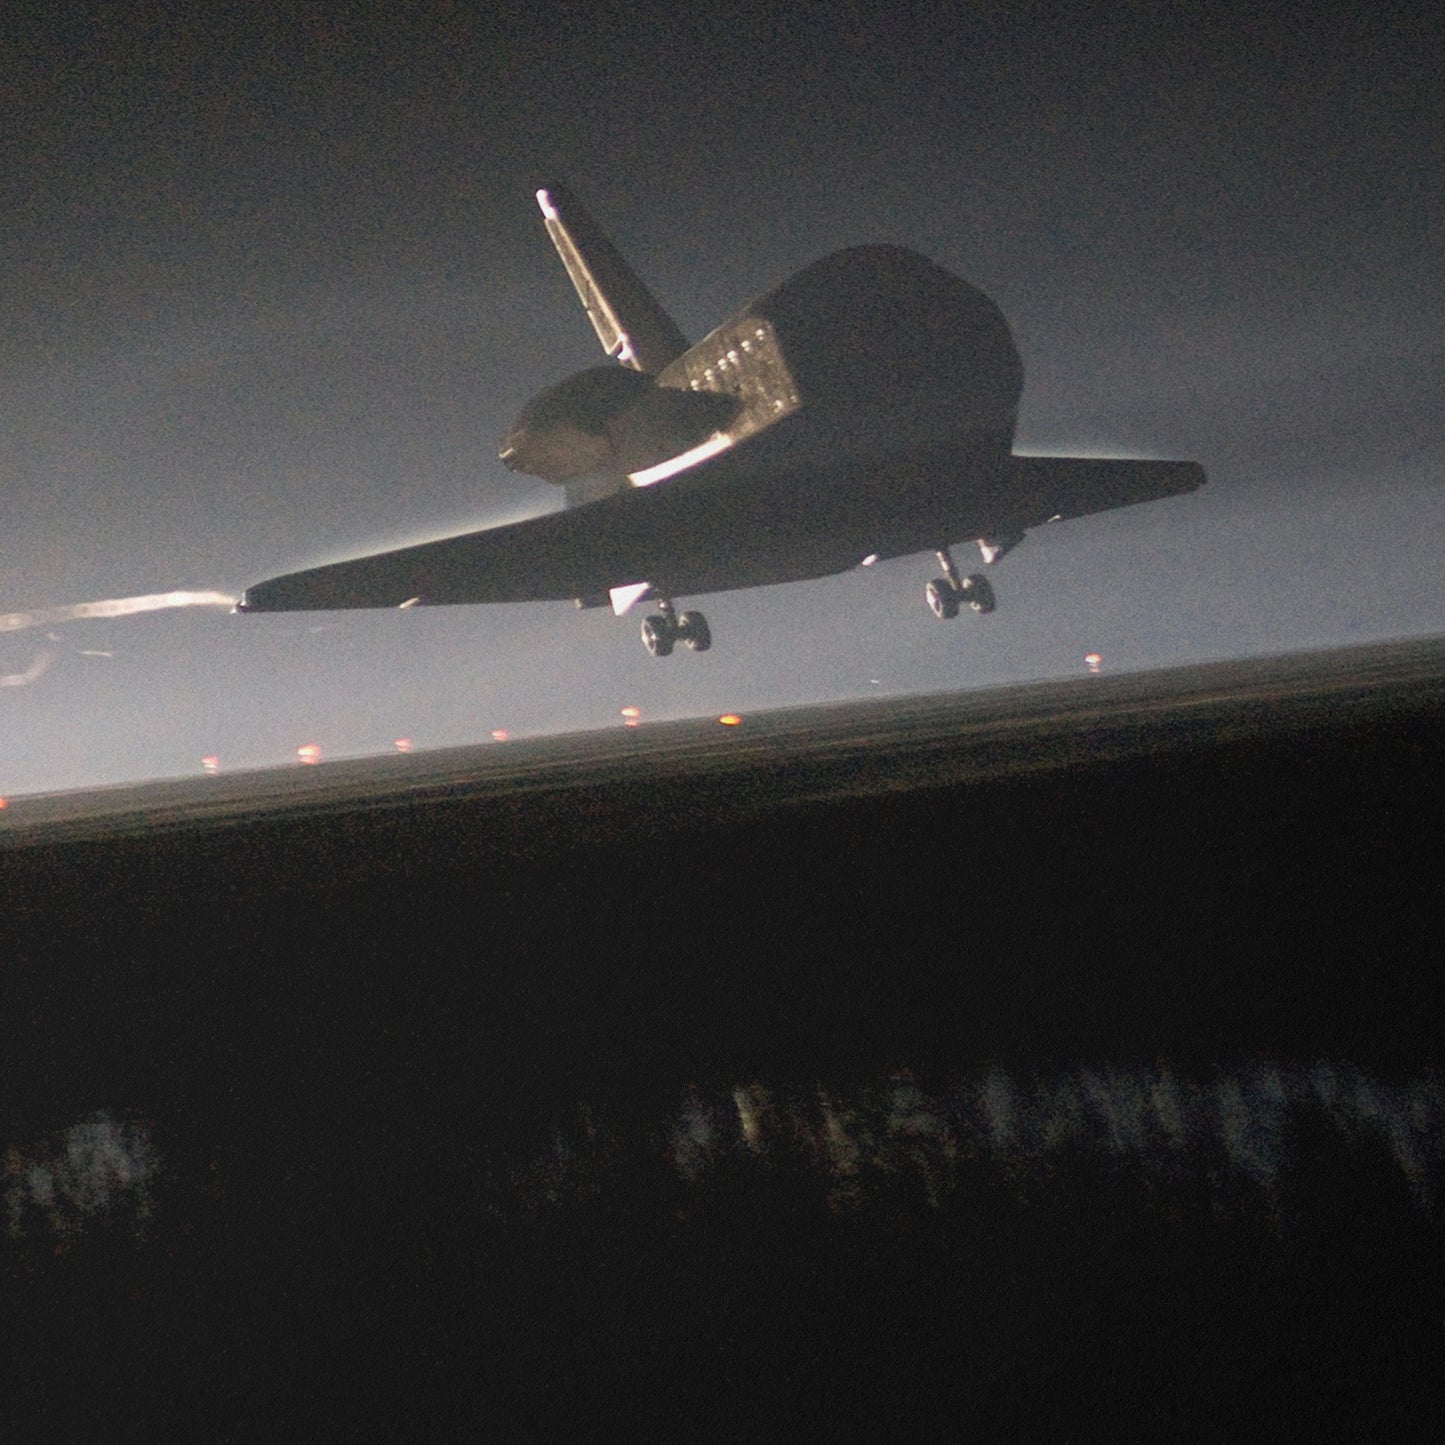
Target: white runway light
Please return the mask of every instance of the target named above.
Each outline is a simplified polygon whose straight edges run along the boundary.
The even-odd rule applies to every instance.
[[[5,614],[0,614],[0,633],[17,632],[40,626],[51,626],[79,620],[120,617],[155,611],[180,608],[203,607],[230,609],[237,603],[235,597],[213,591],[173,591],[116,599],[106,599]]]

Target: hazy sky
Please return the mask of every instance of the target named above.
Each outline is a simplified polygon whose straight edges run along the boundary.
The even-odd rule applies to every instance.
[[[999,612],[940,625],[925,609],[926,555],[819,583],[702,598],[716,642],[707,656],[647,657],[634,619],[547,605],[244,618],[204,607],[0,631],[0,793],[197,772],[209,754],[228,767],[286,761],[303,742],[334,755],[514,734],[616,724],[625,704],[661,716],[1069,675],[1096,649],[1111,670],[1445,629],[1443,137],[1438,96],[1438,23],[1426,8],[1214,7],[1208,23],[1151,5],[1018,5],[540,6],[525,20],[450,0],[380,5],[10,5],[0,12],[0,251],[6,324],[0,328],[0,616],[179,589],[235,595],[254,580],[365,550],[508,520],[556,504],[552,488],[505,472],[496,445],[531,394],[602,356],[542,229],[531,192],[554,177],[578,191],[691,337],[824,252],[869,239],[905,243],[982,286],[1010,317],[1027,369],[1018,448],[1198,458],[1211,474],[1204,492],[1037,533],[994,570]]]

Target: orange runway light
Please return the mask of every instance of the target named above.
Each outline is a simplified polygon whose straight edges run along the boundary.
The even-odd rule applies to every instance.
[[[315,744],[306,744],[297,748],[296,755],[299,762],[303,764],[312,765],[319,763],[321,755],[321,748]]]
[[[732,727],[740,725],[742,721],[741,715],[729,713],[719,716],[718,721],[721,725]]]

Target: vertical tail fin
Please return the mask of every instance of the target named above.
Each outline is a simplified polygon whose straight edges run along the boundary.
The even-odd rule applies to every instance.
[[[561,186],[552,185],[539,190],[536,195],[550,236],[607,354],[639,372],[655,374],[688,349],[685,337],[625,261],[588,212]]]

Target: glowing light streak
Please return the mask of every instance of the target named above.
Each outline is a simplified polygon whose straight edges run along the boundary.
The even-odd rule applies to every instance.
[[[1101,654],[1095,652],[1091,652],[1086,655],[1084,660],[1087,666],[1088,670],[1091,674],[1099,674],[1101,670],[1102,660]]]
[[[52,654],[47,651],[41,651],[27,669],[20,672],[0,675],[0,687],[21,687],[35,681],[47,671],[53,659]]]
[[[394,740],[394,747],[398,753],[410,753],[414,747],[411,738],[398,738]]]
[[[220,761],[218,756],[214,755],[207,755],[201,759],[203,770],[207,775],[215,775],[219,773],[220,769]]]
[[[509,740],[510,734],[508,730],[499,728],[491,730],[490,735],[494,741],[503,742]]]
[[[297,760],[304,765],[315,765],[319,763],[321,756],[321,748],[315,744],[305,744],[296,749]]]
[[[232,609],[237,601],[236,597],[213,591],[173,591],[125,598],[95,600],[82,603],[0,614],[0,633],[24,631],[33,628],[89,619],[121,617],[168,609],[202,607]]]
[[[739,726],[742,722],[742,716],[730,713],[722,715],[718,718],[718,722],[722,725],[730,727],[734,727]]]
[[[621,709],[621,713],[626,727],[637,727],[640,722],[640,709],[634,706],[628,706]]]
[[[655,484],[669,478],[727,450],[733,445],[733,439],[725,433],[715,432],[710,438],[697,446],[653,466],[628,474],[628,480],[635,486],[641,487]]]

